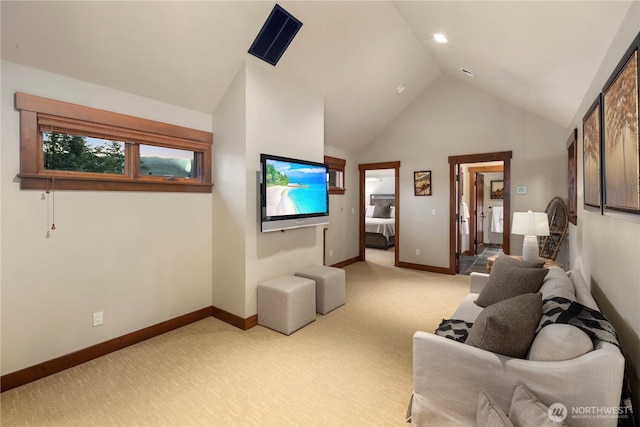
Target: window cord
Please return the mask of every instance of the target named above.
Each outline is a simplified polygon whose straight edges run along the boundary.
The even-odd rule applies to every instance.
[[[52,177],[52,183],[51,187],[52,187],[51,191],[52,195],[52,221],[51,230],[55,230],[56,229],[55,222],[55,177]]]

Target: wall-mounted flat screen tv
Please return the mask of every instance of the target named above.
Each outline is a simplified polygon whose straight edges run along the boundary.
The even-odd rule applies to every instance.
[[[328,168],[326,164],[265,154],[261,154],[261,177],[260,181],[261,205],[261,231],[265,232],[282,230],[324,224],[328,224],[329,208],[328,186],[327,179]]]

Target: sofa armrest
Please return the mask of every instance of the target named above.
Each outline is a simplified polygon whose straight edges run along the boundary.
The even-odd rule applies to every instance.
[[[493,353],[426,332],[419,331],[414,334],[413,345],[413,361],[414,392],[411,413],[412,424],[416,426],[432,425],[432,420],[439,420],[446,424],[458,423],[464,425],[474,424],[476,413],[478,395],[481,389],[494,399],[505,411],[509,410],[514,389],[518,384],[525,384],[540,400],[548,405],[558,402],[564,404],[569,410],[568,426],[615,426],[618,419],[578,418],[571,417],[572,408],[596,407],[611,408],[619,405],[624,365],[624,359],[618,348],[606,342],[597,349],[577,358],[567,361],[545,362],[511,358]]]
[[[567,276],[569,277],[573,284],[576,297],[576,300],[580,303],[586,306],[595,310],[600,311],[600,310],[596,302],[592,296],[590,288],[587,284],[582,275],[578,270],[571,270],[566,272]]]
[[[470,293],[480,293],[480,292],[487,282],[488,278],[489,278],[489,274],[476,272],[471,272],[469,277]]]

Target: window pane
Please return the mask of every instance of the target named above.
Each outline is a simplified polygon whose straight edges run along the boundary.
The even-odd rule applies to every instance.
[[[329,186],[332,187],[342,188],[343,186],[343,172],[336,170],[330,169],[328,173]]]
[[[140,145],[140,159],[139,170],[141,175],[180,177],[188,178],[197,176],[194,169],[195,161],[195,152],[186,150],[159,147],[147,145]]]
[[[102,139],[56,132],[42,132],[43,144],[44,168],[48,170],[57,170],[100,173],[117,174],[124,174],[125,147],[123,142]]]

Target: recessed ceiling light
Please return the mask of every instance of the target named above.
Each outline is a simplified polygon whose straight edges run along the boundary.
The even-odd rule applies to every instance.
[[[447,43],[448,41],[448,40],[445,35],[440,33],[437,33],[433,36],[436,41],[440,43]]]
[[[470,77],[475,77],[474,73],[470,70],[467,69],[463,67],[460,68],[460,69],[462,73]]]
[[[396,91],[398,95],[403,93],[405,91],[406,87],[402,84],[397,87]]]
[[[21,44],[17,44],[16,47],[17,50],[21,50],[25,47]]]

